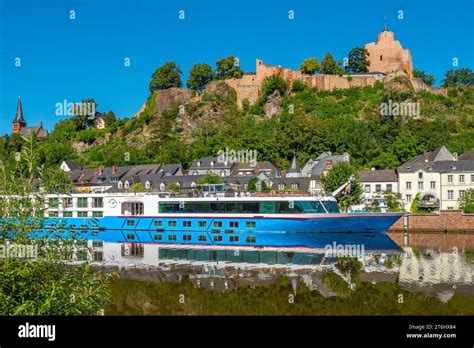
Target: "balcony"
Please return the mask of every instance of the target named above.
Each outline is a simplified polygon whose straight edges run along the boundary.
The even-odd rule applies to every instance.
[[[424,200],[424,199],[419,201],[418,206],[420,208],[439,208],[440,204],[440,203],[439,199],[435,198],[429,198],[431,199]]]

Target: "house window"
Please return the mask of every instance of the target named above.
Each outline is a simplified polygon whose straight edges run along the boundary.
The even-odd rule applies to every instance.
[[[424,184],[423,186],[423,182],[418,182],[418,188],[419,190],[423,190]]]
[[[92,213],[92,217],[101,218],[103,217],[103,212],[101,211],[95,211]]]
[[[125,181],[124,185],[125,189],[128,189],[129,187],[129,182],[127,181]]]
[[[237,221],[230,221],[229,223],[229,227],[232,228],[238,228],[239,226],[239,222]]]
[[[459,190],[459,198],[463,198],[465,195],[465,190]]]
[[[207,241],[207,236],[205,235],[198,235],[198,241],[203,242]]]
[[[150,189],[151,185],[149,181],[146,181],[145,186],[146,189]]]
[[[239,241],[239,237],[237,236],[230,236],[229,239],[230,242],[237,242]]]
[[[471,182],[474,182],[474,174],[471,174]]]
[[[278,190],[283,191],[285,189],[285,185],[283,184],[279,184],[278,186]]]
[[[453,175],[448,175],[448,183],[452,183],[453,181]]]
[[[407,182],[406,183],[406,188],[407,190],[411,190],[411,182],[409,181]]]
[[[298,189],[298,184],[297,183],[293,183],[292,185],[291,183],[291,189],[296,190]]]
[[[192,223],[191,221],[183,221],[183,227],[191,227]]]
[[[222,171],[221,169],[220,174],[221,177],[225,177],[226,175],[226,173],[223,169]]]
[[[436,189],[436,182],[434,181],[430,181],[430,189]]]
[[[247,221],[246,223],[246,227],[249,228],[256,228],[256,222],[254,221]]]
[[[118,182],[118,177],[111,177],[110,179],[111,183],[115,183]]]
[[[249,243],[255,243],[256,241],[256,236],[247,236],[246,238],[246,242]]]
[[[169,221],[168,222],[168,227],[175,227],[177,226],[177,222],[173,220]]]
[[[380,55],[380,61],[382,61],[382,55]]]
[[[191,235],[183,235],[183,241],[191,241],[192,237]]]
[[[154,222],[154,226],[157,227],[162,227],[162,221],[160,220],[155,220]]]
[[[58,211],[52,211],[48,213],[49,217],[58,217],[59,215],[58,216]]]
[[[447,191],[448,195],[448,199],[450,200],[453,200],[454,198],[454,192],[453,190],[449,190]]]
[[[213,227],[218,228],[222,228],[223,224],[222,221],[214,221],[213,223]]]
[[[87,214],[89,213],[80,211],[78,212],[77,213],[77,217],[80,218],[85,218],[89,215]]]
[[[87,208],[88,206],[88,198],[82,197],[81,198],[77,198],[77,207],[80,208]]]
[[[215,235],[217,236],[213,236],[213,241],[216,242],[221,242],[223,239],[223,237],[219,235]]]
[[[463,175],[459,175],[459,181],[460,183],[464,183],[464,180],[465,176]]]
[[[421,179],[423,179],[423,173],[421,172],[418,173],[418,178]]]
[[[198,221],[198,227],[203,228],[207,227],[207,222],[205,221]]]
[[[103,246],[103,241],[99,240],[93,240],[92,242],[92,246],[95,248],[102,248]]]
[[[72,218],[73,216],[73,212],[69,211],[64,211],[63,213],[63,217]]]
[[[171,241],[175,241],[177,240],[177,236],[173,234],[171,234],[168,236],[168,240]]]
[[[160,234],[155,234],[153,237],[154,240],[157,241],[161,241],[162,239],[162,235]]]
[[[103,252],[101,251],[94,251],[93,254],[93,261],[98,262],[104,261],[103,260]]]
[[[117,185],[118,189],[122,189],[123,188],[123,184],[120,180]]]
[[[102,208],[103,206],[103,198],[101,197],[94,197],[92,203],[93,208]]]
[[[382,192],[381,191],[381,185],[380,184],[376,184],[375,187],[375,191],[378,193]]]
[[[365,187],[365,193],[370,193],[371,189],[369,184],[366,184]]]
[[[386,191],[388,192],[392,192],[392,184],[387,184],[386,187]]]
[[[412,195],[411,194],[407,194],[406,197],[406,202],[409,203],[412,201]]]

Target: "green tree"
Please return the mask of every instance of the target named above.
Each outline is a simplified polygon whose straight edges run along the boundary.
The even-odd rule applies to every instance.
[[[219,176],[214,174],[208,174],[204,176],[197,180],[197,184],[201,185],[210,184],[221,184],[223,183],[223,179]]]
[[[346,70],[351,73],[363,73],[368,72],[368,68],[371,62],[368,59],[369,53],[366,48],[357,47],[352,49],[349,53],[348,60],[348,64]]]
[[[214,72],[215,77],[217,80],[221,80],[233,78],[238,78],[242,77],[244,73],[241,69],[235,56],[229,56],[226,58],[222,58],[216,61],[216,68]]]
[[[348,190],[342,190],[336,197],[340,207],[343,211],[349,209],[352,205],[356,205],[360,203],[362,198],[362,190],[359,178],[353,167],[348,162],[339,162],[324,176],[321,179],[321,183],[326,193],[329,194],[333,192],[347,182],[352,175],[353,179]]]
[[[73,106],[73,115],[69,120],[73,123],[76,128],[76,131],[80,131],[88,128],[92,126],[94,122],[95,115],[96,115],[99,104],[97,104],[93,98],[87,98],[83,99],[81,103]]]
[[[285,94],[288,89],[288,85],[286,81],[282,78],[281,77],[276,75],[271,75],[273,76],[266,77],[263,83],[261,88],[260,103],[263,104],[265,103],[269,95],[273,93],[273,92],[277,90],[281,96],[285,95]]]
[[[418,140],[411,131],[407,130],[403,130],[403,131],[399,133],[396,139],[390,148],[390,152],[394,154],[398,159],[400,163],[404,163],[420,153],[422,151],[422,147],[419,145]]]
[[[431,86],[435,83],[435,77],[432,75],[428,74],[423,71],[416,69],[414,69],[413,72],[413,76],[422,80],[426,85]]]
[[[387,207],[388,211],[392,212],[396,212],[403,211],[404,209],[404,204],[402,198],[402,194],[398,192],[387,191],[383,193],[384,199],[384,200]]]
[[[443,87],[453,87],[461,85],[471,86],[474,85],[474,74],[471,69],[463,68],[462,69],[450,70],[445,73],[445,78],[443,81]]]
[[[458,205],[459,209],[464,211],[466,213],[474,213],[474,189],[468,189],[467,191],[466,189],[464,196],[459,198],[458,201]]]
[[[165,62],[162,66],[155,70],[151,77],[151,80],[149,85],[149,89],[151,93],[157,90],[161,90],[170,88],[175,87],[181,87],[182,83],[181,79],[182,71],[175,62]]]
[[[206,87],[209,82],[213,80],[214,74],[210,65],[206,64],[196,64],[189,70],[189,77],[187,81],[187,87],[197,91],[201,93],[204,88]]]
[[[172,193],[177,193],[177,194],[181,192],[181,190],[180,186],[178,182],[170,182],[166,187],[166,191]]]
[[[307,59],[306,59],[301,63],[300,68],[301,72],[305,74],[312,75],[318,72],[321,68],[321,67],[317,58],[312,57]]]
[[[326,53],[321,61],[321,65],[320,72],[323,74],[338,74],[342,71],[341,70],[337,63],[334,59],[330,52],[326,52]]]

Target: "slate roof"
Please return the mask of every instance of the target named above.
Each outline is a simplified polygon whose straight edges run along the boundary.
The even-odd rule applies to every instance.
[[[415,172],[419,170],[430,170],[429,167],[432,167],[433,163],[440,161],[450,161],[455,160],[453,156],[443,145],[430,152],[426,152],[418,156],[417,156],[398,167],[398,173],[404,173]]]
[[[474,160],[474,151],[470,151],[472,152],[465,153],[460,156],[459,155],[459,160]]]
[[[474,172],[474,160],[460,160],[456,161],[440,161],[434,162],[432,166],[432,170],[438,172]]]
[[[361,171],[358,173],[360,178],[361,183],[362,182],[397,182],[398,180],[395,170],[388,169],[384,170],[373,170]]]
[[[218,161],[218,157],[203,157],[193,162],[190,168],[190,170],[197,170],[218,169],[230,169],[232,168],[234,164],[233,162],[229,162],[225,163]],[[213,164],[215,165],[211,165],[211,162],[215,163]],[[198,166],[198,162],[200,162],[200,165]]]

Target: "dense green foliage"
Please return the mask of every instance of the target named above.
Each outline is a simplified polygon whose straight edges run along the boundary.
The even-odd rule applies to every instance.
[[[364,48],[356,47],[349,52],[348,63],[345,71],[352,73],[363,73],[368,72],[368,68],[370,64],[368,58],[369,52]]]
[[[305,74],[312,75],[318,72],[321,68],[320,64],[317,58],[312,57],[307,59],[306,59],[301,63],[300,68],[301,72]]]
[[[443,86],[448,87],[453,87],[461,85],[470,86],[474,86],[474,74],[471,70],[466,68],[451,70],[445,73],[445,78],[443,81]]]
[[[222,58],[216,61],[216,67],[214,73],[217,80],[233,78],[238,78],[242,77],[244,73],[240,66],[236,57],[232,56],[228,56],[227,58]]]
[[[350,184],[344,189],[334,197],[336,198],[341,209],[346,210],[351,206],[359,204],[361,202],[362,194],[362,188],[358,177],[353,167],[348,162],[339,162],[324,176],[321,177],[321,183],[325,191],[328,193],[334,192],[351,178],[353,178]]]
[[[108,287],[111,276],[102,276],[93,271],[87,262],[79,266],[68,264],[77,243],[83,240],[81,234],[71,231],[69,236],[64,236],[64,231],[57,229],[44,229],[44,212],[46,204],[44,194],[33,189],[35,180],[40,180],[45,187],[56,193],[67,193],[67,187],[62,179],[56,180],[53,172],[46,172],[40,164],[40,159],[35,138],[28,138],[14,164],[0,167],[0,230],[0,245],[4,253],[11,246],[24,246],[31,250],[22,256],[8,253],[0,258],[0,315],[93,315],[104,306],[108,298]]]
[[[353,290],[348,289],[346,284],[334,273],[330,273],[341,282],[340,288],[344,296],[335,296],[326,298],[317,291],[311,291],[300,281],[295,293],[288,278],[282,277],[275,283],[266,287],[243,287],[223,293],[197,288],[186,278],[180,283],[173,283],[131,280],[115,280],[112,285],[112,304],[105,310],[106,315],[271,315],[470,315],[474,314],[474,297],[463,294],[456,294],[445,304],[438,299],[420,293],[408,292],[395,284],[384,282],[374,284],[362,282]],[[401,294],[404,302],[399,301]]]
[[[321,61],[320,68],[320,72],[323,74],[340,74],[344,72],[344,71],[335,60],[331,54],[329,53],[331,52],[326,52],[326,53]]]
[[[155,70],[155,71],[152,75],[149,87],[150,92],[152,93],[157,90],[161,90],[166,89],[173,87],[181,87],[182,83],[181,78],[182,72],[175,62],[165,62],[162,66]]]
[[[214,74],[211,66],[207,64],[196,64],[189,70],[189,77],[187,81],[187,87],[191,89],[195,90],[201,93],[203,89],[207,86],[208,83],[213,80]]]
[[[465,191],[464,196],[459,198],[458,201],[458,205],[459,209],[464,211],[466,213],[474,213],[474,189],[469,189]]]
[[[414,69],[413,72],[413,76],[416,78],[420,78],[426,85],[431,86],[435,83],[435,77],[432,75],[428,74],[423,71],[416,69]]]

